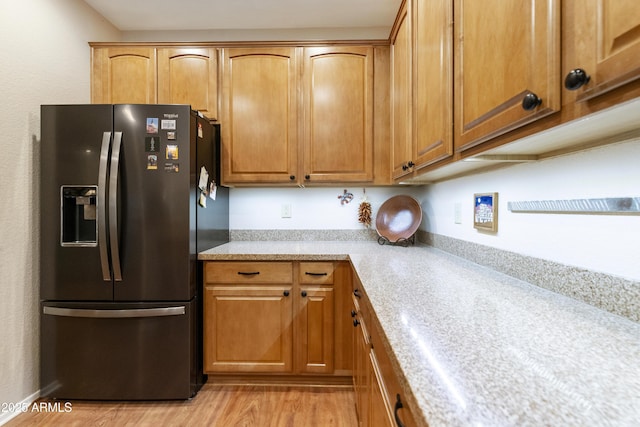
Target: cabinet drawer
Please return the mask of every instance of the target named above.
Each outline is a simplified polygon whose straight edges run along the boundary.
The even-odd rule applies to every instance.
[[[292,267],[292,263],[288,262],[207,262],[205,268],[205,282],[208,284],[225,284],[268,283],[291,283],[293,279]]]
[[[334,278],[333,280],[334,264],[331,262],[301,262],[299,266],[299,283],[304,284],[333,284]]]

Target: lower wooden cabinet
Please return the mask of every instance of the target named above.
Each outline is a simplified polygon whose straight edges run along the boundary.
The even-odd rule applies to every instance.
[[[292,311],[291,284],[283,284],[279,286],[216,286],[205,290],[205,371],[210,372],[276,372],[281,373],[292,372]]]
[[[334,287],[327,287],[321,288],[302,286],[300,292],[301,297],[298,311],[296,316],[297,320],[299,344],[298,355],[298,365],[300,372],[311,373],[333,373],[334,367]]]
[[[369,354],[369,359],[368,372],[370,380],[369,395],[368,393],[369,403],[369,426],[394,426],[395,422],[391,410],[391,406],[387,398],[384,382],[376,357],[376,353],[372,350]]]
[[[360,315],[360,321],[355,313],[359,312],[357,306],[354,302],[354,308],[351,312],[354,318],[353,322],[354,330],[354,349],[353,378],[356,401],[356,408],[360,427],[372,425],[369,421],[369,406],[370,401],[369,394],[371,378],[369,374],[369,362],[368,357],[371,346],[368,334],[366,330],[366,325]]]
[[[412,427],[417,425],[407,404],[403,400],[398,380],[391,364],[389,355],[384,347],[377,323],[373,316],[372,311],[361,285],[356,278],[353,288],[352,305],[350,313],[353,319],[354,333],[354,369],[353,376],[357,410],[360,427],[370,427],[399,426]]]
[[[333,262],[243,262],[213,261],[205,263],[204,316],[204,371],[210,374],[283,374],[351,376],[351,332],[346,326],[347,318],[345,304],[350,292],[350,267],[347,263]]]
[[[402,425],[408,427],[417,426],[403,394],[385,340],[363,288],[348,262],[314,262],[280,261],[265,262],[233,261],[208,261],[204,266],[204,372],[219,378],[237,375],[286,376],[287,380],[317,378],[331,383],[353,381],[360,427],[373,427]]]

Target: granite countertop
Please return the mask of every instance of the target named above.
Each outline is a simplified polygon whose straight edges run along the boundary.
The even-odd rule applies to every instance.
[[[614,425],[619,426],[640,426],[640,324],[472,263],[427,246],[400,247],[381,246],[374,242],[261,242],[234,241],[199,254],[199,260],[350,260],[361,281],[394,356],[398,375],[417,419],[434,426]]]

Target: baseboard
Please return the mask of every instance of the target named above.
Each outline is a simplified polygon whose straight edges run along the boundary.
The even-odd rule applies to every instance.
[[[12,403],[6,402],[2,402],[3,407],[1,408],[0,415],[0,426],[1,426],[7,423],[12,419],[24,412],[31,412],[32,408],[32,404],[40,397],[40,390],[36,391],[21,401]],[[7,405],[6,407],[3,405]]]

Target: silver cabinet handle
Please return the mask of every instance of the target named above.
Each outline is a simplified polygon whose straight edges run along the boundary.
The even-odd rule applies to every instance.
[[[111,137],[111,132],[104,132],[102,140],[98,177],[97,202],[98,242],[103,278],[104,281],[111,281],[111,275],[108,256],[107,227],[107,210],[106,206],[107,184],[107,168],[109,157],[109,149]]]
[[[105,309],[77,309],[45,306],[43,309],[43,314],[66,317],[95,318],[131,318],[154,317],[158,317],[182,315],[186,313],[185,306],[144,309],[123,309],[119,310]]]
[[[122,132],[115,132],[113,145],[111,153],[111,161],[109,179],[109,228],[111,257],[114,281],[122,281],[122,276],[119,252],[118,217],[118,191],[119,169],[119,163],[121,150]]]

